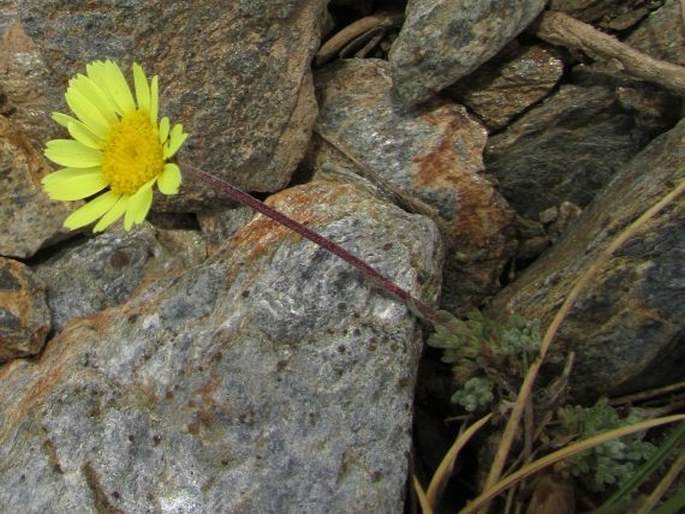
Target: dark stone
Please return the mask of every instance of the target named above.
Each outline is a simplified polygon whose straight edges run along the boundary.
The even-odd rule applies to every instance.
[[[683,314],[685,307],[685,220],[682,195],[659,213],[600,267],[571,309],[551,347],[548,362],[560,366],[570,351],[576,352],[571,384],[576,397],[623,394],[658,386],[682,379],[682,364],[685,354]],[[630,162],[624,165],[584,211],[559,241],[517,279],[496,296],[490,312],[501,317],[510,311],[548,324],[582,272],[597,260],[600,253],[625,227],[685,179],[685,122],[680,122],[674,129],[658,138]]]
[[[489,61],[473,73],[448,87],[447,93],[468,107],[485,125],[491,131],[503,128],[515,116],[523,112],[546,96],[556,84],[563,72],[563,63],[555,50],[542,46],[523,46],[513,45],[514,48],[502,52],[495,58]]]
[[[685,67],[685,45],[681,44],[685,36],[685,28],[681,12],[682,3],[677,0],[666,0],[661,8],[652,13],[641,23],[639,27],[626,38],[625,42],[634,48],[646,53],[652,57]]]
[[[650,1],[640,0],[550,0],[548,7],[552,10],[567,13],[575,18],[602,29],[620,31],[632,28],[647,16],[649,12],[663,4],[665,0],[654,0]]]
[[[536,220],[540,212],[567,201],[582,207],[586,206],[617,171],[624,166],[656,135],[673,125],[673,105],[668,98],[651,89],[632,90],[624,85],[594,81],[594,85],[582,83],[562,86],[557,93],[519,118],[505,131],[490,138],[485,153],[485,162],[488,170],[497,177],[500,191],[519,214]],[[652,104],[641,111],[634,107],[643,106],[650,95]]]

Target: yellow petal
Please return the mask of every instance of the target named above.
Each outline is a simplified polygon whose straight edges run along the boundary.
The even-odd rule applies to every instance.
[[[149,211],[153,198],[152,187],[156,179],[152,179],[138,190],[135,194],[131,196],[125,215],[124,222],[124,228],[128,231],[135,224],[139,224],[143,222]]]
[[[108,134],[110,125],[104,116],[86,96],[79,90],[70,86],[67,90],[65,97],[67,103],[74,114],[96,135],[104,139]]]
[[[88,225],[105,214],[117,202],[121,195],[112,191],[108,191],[82,206],[67,217],[64,222],[64,226],[72,230]]]
[[[135,110],[135,105],[130,88],[121,70],[117,64],[110,60],[105,61],[105,73],[107,78],[109,91],[119,109],[120,113],[124,114]]]
[[[108,92],[108,85],[106,81],[105,69],[105,65],[104,61],[98,60],[90,63],[86,65],[86,75],[98,85],[103,91],[106,95]]]
[[[58,112],[53,112],[50,117],[57,123],[65,128],[68,128],[69,123],[74,122],[78,122],[77,118]]]
[[[138,63],[134,63],[132,66],[136,96],[139,110],[147,114],[150,112],[150,89],[146,77],[142,68]]]
[[[169,136],[169,142],[164,146],[163,151],[163,158],[166,160],[173,156],[178,150],[188,137],[188,134],[183,132],[183,128],[181,124],[176,124],[171,130]]]
[[[82,176],[94,173],[101,173],[101,167],[93,167],[91,168],[64,168],[46,175],[41,181],[43,185],[46,185],[66,179],[70,179],[74,177]]]
[[[107,64],[103,61],[95,61],[86,65],[86,74],[103,92],[114,109],[119,114],[123,114],[112,94],[110,90],[110,85],[107,73]]]
[[[67,127],[69,132],[73,139],[90,148],[101,150],[103,147],[103,140],[92,133],[85,125],[74,119]]]
[[[67,201],[71,201],[83,199],[93,195],[103,190],[108,186],[108,182],[104,180],[99,169],[95,172],[85,173],[79,175],[75,175],[57,180],[53,180],[44,185],[44,189],[48,195],[52,200]]]
[[[122,195],[117,201],[100,219],[93,229],[93,232],[100,232],[105,230],[109,226],[119,219],[123,215],[127,208],[130,198],[128,195]]]
[[[102,159],[102,151],[91,148],[88,148],[78,141],[59,139],[49,141],[46,146],[45,155],[46,157],[57,164],[68,167],[85,168],[101,165]]]
[[[81,74],[79,74],[69,82],[70,86],[78,90],[84,96],[89,99],[105,118],[110,125],[116,123],[118,119],[115,106],[111,100],[98,84],[88,77]]]
[[[168,138],[170,127],[170,122],[169,118],[165,116],[160,121],[159,128],[160,144],[164,144]]]
[[[158,98],[158,77],[155,75],[152,79],[150,87],[150,119],[154,126],[157,122],[159,105]]]
[[[173,195],[178,193],[178,190],[182,180],[180,169],[178,165],[174,163],[168,163],[164,165],[163,171],[157,181],[159,190],[162,193],[166,195]]]

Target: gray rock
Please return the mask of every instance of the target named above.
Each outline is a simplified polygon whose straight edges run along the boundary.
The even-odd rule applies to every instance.
[[[44,245],[63,236],[62,222],[75,204],[51,202],[41,188],[41,178],[50,171],[49,165],[40,153],[35,150],[25,133],[12,122],[0,115],[0,255],[22,258],[31,257]]]
[[[649,11],[660,5],[664,0],[657,0],[653,2],[646,2],[642,0],[549,0],[549,10],[564,12],[580,20],[593,25],[601,29],[619,31],[632,28],[648,15]]]
[[[563,86],[542,104],[534,108],[512,123],[507,130],[490,138],[485,153],[485,162],[488,170],[497,177],[500,191],[519,213],[535,220],[540,212],[567,201],[583,207],[589,203],[619,168],[625,165],[655,136],[673,126],[673,105],[666,101],[658,103],[659,95],[652,89],[634,89],[627,85],[591,77],[578,83]],[[649,101],[654,105],[643,107]]]
[[[22,129],[36,148],[42,148],[46,141],[61,133],[58,125],[49,121],[49,116],[64,93],[62,84],[49,86],[50,74],[39,49],[25,32],[21,24],[17,22],[18,17],[12,1],[0,3],[0,68],[3,72],[0,76],[0,113],[11,118],[12,122]]]
[[[172,236],[167,233],[166,240],[168,246],[163,246],[157,239],[155,230],[147,223],[126,233],[121,227],[103,233],[85,242],[77,240],[34,266],[35,273],[48,285],[47,301],[51,312],[52,329],[59,331],[73,318],[87,316],[109,307],[123,303],[130,298],[137,288],[144,287],[151,282],[169,274],[179,273],[205,256],[201,250],[198,255],[183,256],[182,249],[192,252],[200,242],[192,243],[186,237],[182,241],[172,242]]]
[[[677,0],[666,0],[661,8],[654,12],[634,31],[624,41],[631,46],[655,58],[667,61],[685,67],[685,45],[681,44],[685,36],[685,29],[681,13],[682,3]]]
[[[482,66],[475,72],[447,88],[448,93],[469,108],[484,124],[491,131],[503,128],[515,116],[521,113],[549,94],[562,75],[564,64],[554,49],[543,46],[515,46],[511,50],[501,52],[498,56]]]
[[[231,235],[250,221],[255,215],[255,211],[246,206],[241,206],[236,208],[226,209],[219,209],[197,213],[197,220],[199,224],[204,238],[207,244],[209,255],[216,253]]]
[[[447,251],[442,304],[456,311],[470,310],[499,289],[499,277],[505,263],[513,253],[513,239],[510,230],[514,214],[483,172],[482,152],[486,141],[486,131],[462,106],[447,102],[435,102],[420,109],[407,108],[393,96],[388,63],[378,60],[343,60],[318,71],[315,78],[320,107],[318,126],[323,134],[346,147],[352,155],[364,163],[376,177],[433,207],[441,224]],[[361,171],[328,144],[321,142],[308,156],[309,166],[349,170],[354,174]]]
[[[683,342],[685,302],[685,232],[684,203],[682,196],[672,206],[662,211],[637,234],[631,238],[602,266],[575,303],[560,330],[550,352],[549,364],[560,364],[571,350],[576,352],[571,384],[576,395],[622,394],[682,380],[682,364],[685,354]],[[659,137],[632,161],[621,169],[580,216],[562,239],[495,298],[490,311],[501,316],[508,312],[515,312],[525,317],[542,320],[542,327],[548,324],[584,269],[596,260],[599,254],[619,232],[685,178],[685,122],[680,122],[672,131]]]
[[[50,342],[39,361],[12,361],[0,376],[0,472],[0,504],[9,511],[237,512],[402,512],[411,440],[413,386],[421,345],[421,328],[406,307],[361,279],[346,263],[260,215],[241,230],[212,258],[178,278],[159,281],[124,305],[70,323]],[[407,214],[350,185],[321,181],[277,193],[269,203],[339,242],[427,302],[437,297],[441,264],[437,229],[425,217]]]
[[[190,162],[229,180],[247,191],[274,191],[286,185],[305,151],[316,114],[310,67],[310,62],[318,42],[324,4],[316,0],[291,0],[280,2],[243,0],[225,3],[183,0],[158,4],[140,0],[120,0],[66,9],[63,0],[25,0],[16,4],[19,21],[35,46],[41,49],[42,63],[50,72],[47,83],[37,85],[44,91],[49,91],[53,109],[65,109],[64,100],[54,96],[55,91],[63,92],[67,79],[84,70],[87,63],[95,59],[112,58],[128,69],[132,61],[140,62],[148,74],[159,74],[160,80],[161,112],[182,123],[191,136],[181,152]],[[185,199],[186,205],[210,204],[211,192],[205,190]],[[178,210],[184,210],[183,197],[167,199]]]
[[[448,85],[469,74],[493,56],[522,31],[544,8],[546,0],[507,1],[501,0],[485,0],[477,2],[466,0],[408,0],[405,23],[392,47],[389,58],[391,64],[394,87],[399,97],[407,104],[414,104],[426,100]]]
[[[45,297],[45,284],[25,265],[17,261],[0,257],[0,363],[16,358],[39,353],[44,346],[50,327],[50,316]]]

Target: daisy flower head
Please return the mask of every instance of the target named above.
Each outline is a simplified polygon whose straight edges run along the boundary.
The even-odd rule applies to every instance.
[[[68,130],[71,138],[51,140],[46,144],[45,157],[64,168],[47,175],[42,180],[44,191],[54,200],[71,201],[95,197],[69,215],[63,225],[73,231],[97,221],[92,231],[99,233],[123,216],[125,230],[144,221],[152,202],[154,184],[165,195],[177,194],[181,181],[181,173],[178,165],[167,161],[175,155],[188,136],[180,123],[171,127],[169,117],[163,117],[158,123],[158,77],[154,76],[149,82],[141,66],[136,63],[132,65],[135,99],[123,72],[114,61],[94,61],[86,66],[86,75],[78,74],[70,80],[65,96],[66,101],[74,116],[56,112],[52,114],[53,120]]]

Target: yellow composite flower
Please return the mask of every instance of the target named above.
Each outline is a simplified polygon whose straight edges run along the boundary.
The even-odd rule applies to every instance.
[[[122,71],[116,63],[110,60],[92,62],[86,66],[86,75],[78,74],[70,80],[65,96],[66,102],[76,117],[57,112],[52,114],[53,120],[67,129],[72,138],[51,140],[46,145],[45,156],[63,168],[44,177],[42,181],[44,190],[51,199],[65,201],[80,200],[101,193],[73,212],[64,220],[64,226],[73,230],[96,222],[93,232],[102,231],[123,216],[125,230],[143,222],[151,206],[153,195],[152,189],[156,182],[160,192],[166,195],[177,194],[181,181],[181,173],[178,165],[168,161],[177,152],[188,136],[180,123],[171,127],[169,117],[163,117],[158,123],[158,77],[154,76],[149,83],[141,66],[135,62],[132,66],[136,101]]]

